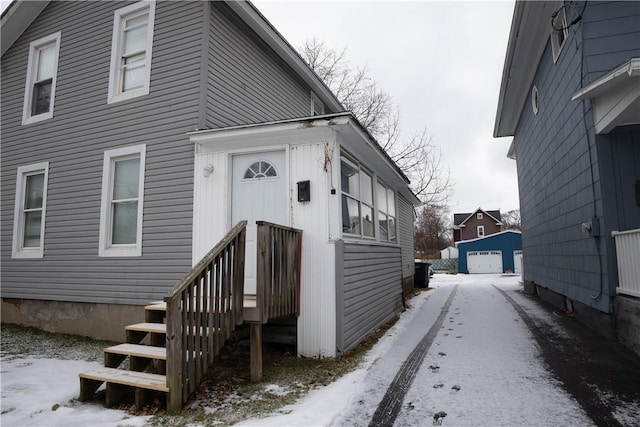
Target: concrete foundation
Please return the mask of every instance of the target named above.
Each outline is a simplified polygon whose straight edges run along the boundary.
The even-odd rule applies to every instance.
[[[9,323],[34,327],[47,331],[57,333],[64,333],[122,342],[126,341],[124,327],[131,324],[144,322],[144,307],[140,306],[49,301],[18,299],[2,299],[1,312],[2,323]]]
[[[616,309],[617,335],[620,342],[627,347],[631,349],[640,356],[640,299],[617,294],[616,301]]]
[[[568,308],[572,311],[578,321],[591,329],[601,335],[610,338],[616,338],[616,320],[614,315],[605,313],[577,301],[573,300],[569,300],[563,295],[530,281],[524,280],[524,287],[526,293],[538,295],[543,300],[560,310],[564,310]]]
[[[414,290],[414,276],[411,276],[403,278],[403,291],[405,295],[407,295],[411,294]]]

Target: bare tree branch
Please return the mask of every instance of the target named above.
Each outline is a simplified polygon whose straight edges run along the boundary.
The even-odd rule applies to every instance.
[[[400,123],[400,110],[388,93],[381,89],[375,81],[368,76],[366,67],[352,67],[346,59],[346,48],[339,51],[327,47],[323,41],[316,38],[312,38],[305,41],[299,49],[301,56],[334,93],[344,106],[353,113],[377,140],[381,146],[411,180],[411,188],[424,204],[436,206],[445,206],[453,185],[448,171],[441,161],[441,152],[425,128],[413,133],[407,139],[402,135]]]

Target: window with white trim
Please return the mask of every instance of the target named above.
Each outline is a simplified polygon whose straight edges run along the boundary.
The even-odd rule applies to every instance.
[[[54,104],[61,33],[61,31],[31,42],[30,47],[28,61],[24,96],[22,125],[33,123],[52,118]]]
[[[113,31],[108,96],[108,103],[113,103],[148,94],[149,92],[155,9],[155,1],[143,1],[128,6],[115,11]]]
[[[143,198],[146,145],[128,147],[105,151],[103,165],[102,190],[99,245],[99,256],[108,257],[131,256],[142,256],[142,232]]]
[[[483,219],[483,213],[479,213],[481,212],[477,213],[477,219]]]
[[[377,197],[378,219],[379,241],[396,243],[397,241],[396,219],[395,192],[380,181],[377,182]]]
[[[552,18],[551,45],[552,43],[553,62],[555,63],[559,57],[566,40],[568,36],[568,28],[564,6],[560,8]]]
[[[321,115],[325,113],[324,105],[317,95],[313,92],[311,92],[311,115],[313,116],[317,115]]]
[[[374,238],[374,223],[373,214],[374,210],[373,195],[373,182],[372,174],[365,169],[357,162],[347,157],[343,154],[341,157],[341,178],[342,200],[342,229],[344,234],[367,238]]]
[[[479,237],[483,237],[485,234],[484,226],[480,225],[481,226],[477,226],[477,236]]]
[[[42,258],[43,254],[48,174],[48,162],[19,167],[17,171],[15,206],[14,214],[12,258]]]

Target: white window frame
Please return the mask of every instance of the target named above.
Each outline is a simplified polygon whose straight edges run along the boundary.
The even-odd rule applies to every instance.
[[[139,145],[105,151],[103,165],[101,206],[99,244],[98,256],[102,257],[130,257],[142,255],[142,228],[144,197],[144,184],[146,149],[146,144]],[[112,201],[114,170],[115,161],[135,157],[140,157],[138,200],[136,244],[111,244],[112,228],[113,221],[112,214]]]
[[[18,167],[17,172],[15,200],[13,231],[12,258],[43,258],[44,240],[46,213],[47,191],[49,162],[43,162],[35,164]],[[41,212],[40,237],[40,243],[39,247],[23,247],[24,227],[24,202],[26,187],[26,177],[39,174],[44,172],[43,189],[43,196]]]
[[[477,237],[484,237],[485,235],[485,230],[483,225],[479,225],[478,227],[477,225]]]
[[[382,213],[388,218],[393,218],[394,228],[395,226],[394,235],[394,239],[389,239],[389,229],[387,229],[387,239],[383,239],[381,235],[378,236],[380,242],[391,243],[398,244],[398,233],[397,210],[397,193],[382,181],[378,179],[376,184],[382,186],[385,190],[385,200],[383,201],[379,200],[377,186],[376,187],[376,212],[378,212],[378,228],[380,225],[380,213]],[[394,211],[394,215],[390,215],[390,210],[388,204],[389,191],[393,194]]]
[[[483,213],[478,212],[477,215],[477,219],[483,219]]]
[[[30,43],[26,78],[25,83],[22,124],[25,125],[34,123],[53,118],[54,105],[57,77],[58,63],[60,46],[61,32],[57,32],[34,41]],[[50,99],[49,111],[35,115],[32,114],[33,92],[38,65],[36,62],[39,59],[37,54],[41,48],[52,43],[55,44],[55,54]]]
[[[155,16],[155,0],[149,1],[142,1],[119,9],[114,12],[114,21],[113,30],[108,92],[108,104],[122,101],[149,94],[150,88],[150,80],[153,39]],[[134,15],[145,12],[146,8],[148,12],[147,35],[145,50],[144,83],[143,87],[134,89],[126,92],[121,89],[122,85],[122,76],[121,72],[122,64],[122,54],[124,37],[123,28],[124,21]]]
[[[319,115],[323,115],[325,112],[325,108],[323,103],[317,95],[312,91],[311,94],[310,98],[311,102],[310,107],[311,116]]]
[[[552,26],[557,24],[552,24],[551,35],[551,39],[553,58],[553,62],[556,63],[567,40],[568,36],[568,27],[566,19],[565,9],[563,6],[558,12],[555,22],[560,24],[561,30],[557,30]],[[561,38],[561,33],[562,35],[562,41]]]
[[[359,162],[355,160],[347,154],[342,151],[340,159],[342,169],[342,163],[343,161],[352,167],[358,170],[358,194],[352,194],[345,191],[341,187],[341,200],[340,205],[342,218],[342,197],[347,197],[348,199],[355,200],[358,204],[358,212],[360,216],[360,233],[358,234],[342,231],[343,236],[351,238],[357,238],[371,241],[376,239],[378,234],[377,230],[376,211],[377,208],[375,203],[376,195],[376,178],[372,172],[371,172]],[[371,218],[373,235],[369,236],[365,235],[362,220],[362,214],[363,206],[364,206],[371,210],[372,218]],[[362,195],[362,183],[360,177],[362,173],[366,174],[370,179],[371,183],[371,195],[372,199],[371,203],[364,201]],[[340,172],[342,175],[342,170]]]

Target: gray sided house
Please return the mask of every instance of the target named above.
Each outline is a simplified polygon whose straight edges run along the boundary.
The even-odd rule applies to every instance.
[[[297,320],[297,341],[299,354],[333,356],[352,347],[401,309],[403,284],[413,281],[413,206],[417,202],[404,175],[363,128],[252,4],[246,2],[174,1],[112,2],[18,2],[14,2],[2,15],[2,92],[1,227],[2,321],[32,325],[51,330],[120,340],[124,325],[143,321],[141,306],[161,298],[239,221],[248,219],[245,292],[254,290],[255,240],[250,230],[259,219],[303,230],[299,316]]]
[[[603,333],[615,335],[640,353],[640,161],[640,2],[557,2],[516,2],[502,79],[494,137],[514,136],[509,153],[517,161],[524,258],[524,280],[526,289],[576,313],[577,318]]]

